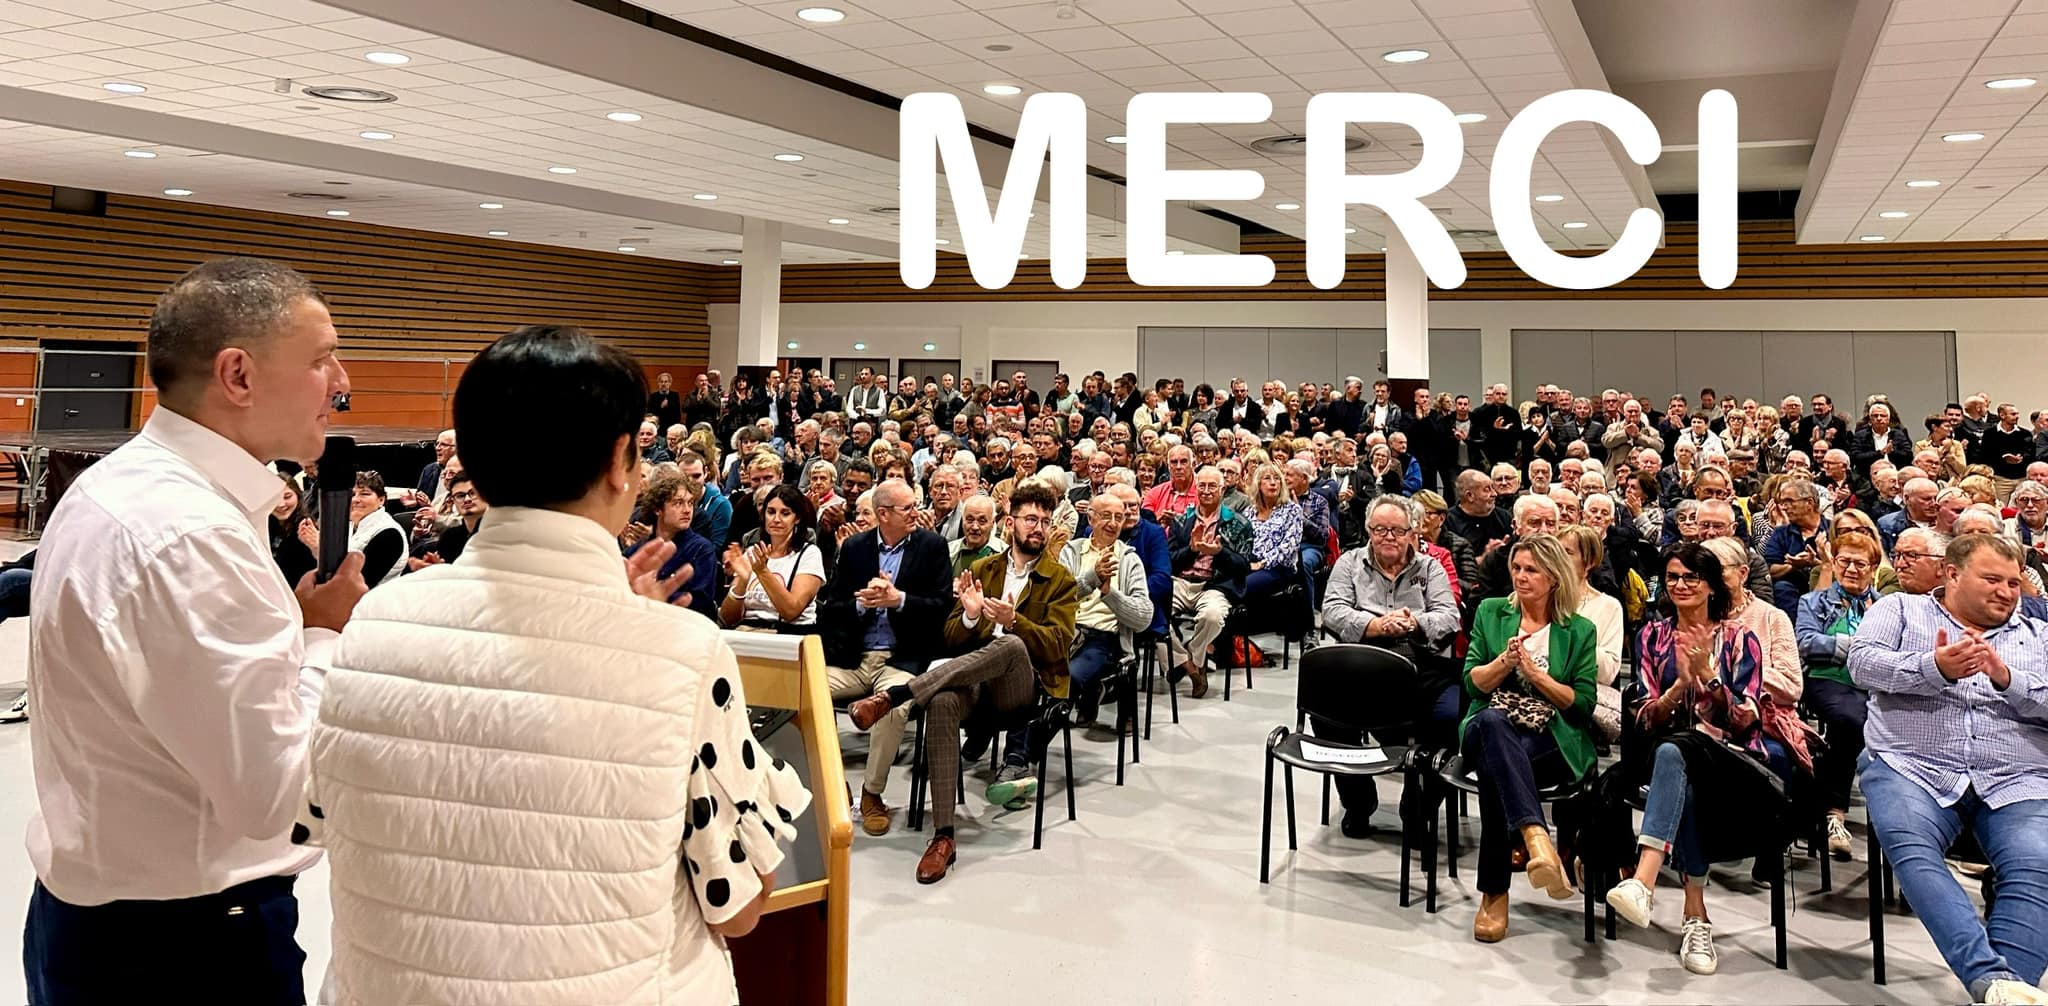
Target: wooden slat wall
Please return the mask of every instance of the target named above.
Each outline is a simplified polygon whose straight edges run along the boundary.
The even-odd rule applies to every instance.
[[[709,349],[705,307],[717,270],[690,264],[110,194],[104,218],[51,211],[48,185],[0,181],[0,339],[100,339],[141,342],[153,300],[174,278],[205,259],[234,253],[284,260],[313,279],[329,298],[348,353],[467,356],[517,324],[564,321],[581,325],[653,364],[704,366]]]
[[[1666,243],[1632,279],[1608,289],[1589,291],[1561,290],[1540,285],[1521,272],[1503,252],[1465,253],[1469,279],[1458,290],[1431,290],[1432,299],[1792,299],[2048,297],[2048,242],[1796,244],[1791,222],[1759,222],[1742,224],[1738,280],[1727,291],[1703,288],[1697,276],[1695,228],[1689,224],[1667,224]],[[1201,289],[1142,287],[1129,282],[1121,259],[1092,260],[1085,284],[1069,292],[1054,286],[1044,260],[1021,263],[1015,280],[1002,291],[988,291],[974,283],[963,256],[941,252],[934,284],[922,291],[903,287],[895,262],[783,266],[783,299],[788,302],[837,302],[1055,300],[1378,300],[1384,296],[1383,259],[1376,255],[1350,257],[1345,283],[1334,291],[1316,290],[1305,278],[1303,243],[1293,238],[1264,236],[1246,239],[1242,250],[1274,257],[1278,271],[1274,282],[1262,288]],[[712,302],[738,301],[738,268],[722,268],[708,295]]]

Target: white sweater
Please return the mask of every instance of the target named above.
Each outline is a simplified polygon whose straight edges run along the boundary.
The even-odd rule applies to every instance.
[[[306,839],[330,848],[335,1001],[347,1003],[734,1003],[728,954],[706,925],[732,917],[759,892],[758,871],[772,874],[809,798],[788,766],[771,762],[751,736],[734,657],[710,622],[687,610],[655,604],[631,594],[615,540],[589,519],[546,511],[499,507],[456,563],[423,570],[365,596],[342,638],[313,744]]]

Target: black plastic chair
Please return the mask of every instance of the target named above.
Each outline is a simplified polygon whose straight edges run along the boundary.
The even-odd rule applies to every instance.
[[[1276,726],[1267,739],[1264,760],[1264,804],[1261,846],[1261,883],[1269,883],[1272,818],[1272,783],[1276,761],[1284,768],[1289,850],[1298,848],[1292,772],[1298,768],[1325,776],[1377,777],[1400,771],[1406,785],[1421,785],[1410,744],[1382,745],[1371,743],[1371,735],[1396,735],[1407,741],[1411,735],[1418,675],[1413,663],[1401,655],[1365,644],[1329,644],[1304,655],[1297,696],[1296,727]],[[1326,747],[1350,751],[1379,751],[1382,759],[1368,764],[1335,763],[1311,759],[1302,748],[1304,737]],[[1358,744],[1316,737],[1305,729],[1310,715],[1368,733],[1368,743]],[[1402,828],[1402,906],[1409,904],[1410,849],[1406,824]]]
[[[1145,695],[1143,738],[1149,741],[1151,737],[1155,691],[1154,680],[1158,670],[1157,649],[1164,642],[1164,636],[1147,631],[1136,634],[1135,638],[1141,677],[1140,687]],[[1164,686],[1169,698],[1171,722],[1177,724],[1179,720],[1176,685],[1170,681]]]
[[[1034,727],[1058,731],[1063,745],[1063,762],[1068,821],[1077,819],[1071,738],[1072,720],[1070,702],[1066,699],[1055,699],[1041,692]],[[913,707],[911,715],[917,724],[912,765],[912,790],[908,814],[911,830],[921,832],[926,804],[930,797],[925,738],[925,724],[921,707]],[[1035,795],[1033,849],[1041,849],[1045,786],[1051,743],[1049,739],[1036,760],[1035,773],[1038,785]],[[956,804],[965,805],[964,758],[958,760],[959,774],[956,789]],[[997,765],[1002,741],[1000,735],[991,740],[990,759],[992,769]]]

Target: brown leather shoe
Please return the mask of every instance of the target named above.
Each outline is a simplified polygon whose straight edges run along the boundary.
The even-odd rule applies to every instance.
[[[1526,874],[1532,886],[1546,891],[1553,900],[1566,900],[1574,896],[1575,892],[1566,874],[1563,864],[1547,830],[1541,825],[1531,824],[1521,830],[1527,852]]]
[[[1503,939],[1507,930],[1509,897],[1507,893],[1494,894],[1482,894],[1479,909],[1473,922],[1473,934],[1476,941],[1484,943],[1497,943]]]
[[[886,696],[877,694],[856,701],[849,706],[848,711],[849,717],[856,728],[865,732],[892,710],[892,706]]]
[[[955,840],[949,836],[940,836],[932,839],[919,861],[916,873],[917,882],[926,885],[933,884],[945,878],[949,868],[957,859]]]
[[[1209,691],[1208,676],[1205,668],[1191,665],[1184,670],[1191,683],[1190,697],[1196,699],[1204,698]]]
[[[863,830],[870,836],[881,836],[887,834],[891,826],[891,811],[879,795],[868,792],[863,789],[861,794],[860,809]]]

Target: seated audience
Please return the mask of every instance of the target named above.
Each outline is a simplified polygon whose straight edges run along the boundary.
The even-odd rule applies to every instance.
[[[1199,699],[1207,694],[1206,661],[1232,607],[1242,596],[1253,553],[1253,528],[1243,516],[1222,505],[1222,475],[1212,468],[1196,472],[1193,481],[1197,502],[1184,513],[1170,520],[1160,517],[1167,529],[1173,576],[1171,616],[1188,615],[1192,621],[1185,634],[1169,632],[1166,641],[1169,686],[1186,677],[1192,681],[1190,696]]]
[[[2039,983],[2048,962],[2048,932],[2040,907],[2048,903],[2048,690],[2048,633],[2038,621],[2016,616],[2022,581],[2021,548],[2003,536],[1974,534],[1955,538],[1943,557],[1941,595],[1905,593],[1882,598],[1865,613],[1846,657],[1851,681],[1869,693],[1860,779],[1872,828],[1896,874],[1901,894],[1975,1002],[2036,1003],[2048,1000]],[[1998,892],[1982,917],[1943,859],[1966,830],[1988,857]]]
[[[1784,612],[1769,604],[1760,602],[1748,589],[1748,548],[1732,536],[1705,537],[1700,544],[1711,550],[1722,565],[1730,597],[1728,620],[1751,631],[1763,646],[1763,698],[1784,710],[1795,710],[1803,690],[1803,677],[1795,630],[1792,621]]]
[[[668,603],[717,619],[716,586],[719,559],[707,540],[693,529],[695,501],[703,488],[673,469],[652,478],[639,497],[636,514],[644,515],[648,523],[629,523],[620,537],[625,557],[631,558],[652,543],[665,542],[674,545],[674,554],[658,569],[658,578],[677,582]],[[481,502],[472,489],[470,502],[480,508]],[[477,509],[477,518],[480,522],[483,510]]]
[[[1456,477],[1457,505],[1448,512],[1446,526],[1449,531],[1466,541],[1476,553],[1485,553],[1510,536],[1513,529],[1512,514],[1496,501],[1498,494],[1494,483],[1485,473],[1475,470],[1465,470]]]
[[[718,618],[725,626],[789,634],[809,634],[818,624],[817,598],[827,576],[824,556],[815,536],[810,500],[790,484],[770,486],[761,509],[762,527],[739,542],[728,544],[723,562],[731,584],[719,605]]]
[[[1594,588],[1590,579],[1593,572],[1601,567],[1605,558],[1602,533],[1591,526],[1569,525],[1559,529],[1558,538],[1572,559],[1579,576],[1579,615],[1592,623],[1595,629],[1597,663],[1598,667],[1596,701],[1592,716],[1603,740],[1610,744],[1618,740],[1621,733],[1622,697],[1617,682],[1621,668],[1624,625],[1624,612],[1620,601]]]
[[[1513,592],[1509,547],[1524,538],[1539,534],[1554,535],[1559,525],[1556,504],[1547,496],[1531,496],[1517,497],[1513,506],[1514,532],[1499,546],[1489,546],[1479,559],[1478,570],[1479,581],[1475,586],[1482,598],[1505,597]]]
[[[947,543],[949,560],[953,575],[957,576],[981,559],[1001,552],[1006,546],[995,534],[998,517],[996,501],[990,495],[974,495],[960,505],[960,537]]]
[[[1417,550],[1418,503],[1396,495],[1381,495],[1366,506],[1367,547],[1346,552],[1332,569],[1322,610],[1324,628],[1337,642],[1369,644],[1400,654],[1415,666],[1419,677],[1412,719],[1416,741],[1428,750],[1442,750],[1450,744],[1464,702],[1451,647],[1461,620],[1445,567]],[[1339,776],[1335,783],[1345,810],[1340,829],[1349,838],[1365,838],[1373,832],[1370,817],[1379,802],[1373,779]],[[1404,793],[1403,820],[1411,832],[1424,827],[1436,803],[1420,792]],[[1330,720],[1312,716],[1311,725],[1316,735],[1347,743],[1363,743],[1364,738]]]
[[[1153,624],[1154,608],[1148,589],[1147,574],[1138,549],[1121,538],[1127,518],[1123,499],[1107,491],[1090,501],[1090,535],[1067,543],[1060,558],[1077,583],[1076,638],[1069,669],[1076,724],[1095,723],[1102,697],[1100,684],[1127,656],[1134,653],[1133,633],[1146,631]],[[1137,713],[1127,709],[1132,724]]]
[[[1757,763],[1782,779],[1790,773],[1785,748],[1766,736],[1762,708],[1765,654],[1758,636],[1731,619],[1730,577],[1713,549],[1686,543],[1665,551],[1660,619],[1642,627],[1635,653],[1646,699],[1636,714],[1652,746],[1638,858],[1632,875],[1610,890],[1605,901],[1634,925],[1650,926],[1658,875],[1668,858],[1681,875],[1684,901],[1678,958],[1687,971],[1708,976],[1717,970],[1718,960],[1704,898],[1709,863],[1752,853],[1758,838],[1752,825],[1766,784]],[[1691,726],[1695,723],[1712,728],[1711,734]]]
[[[284,494],[268,516],[269,540],[272,554],[287,584],[297,587],[305,576],[317,567],[317,533],[312,534],[310,546],[302,535],[302,528],[312,527],[305,500],[298,483],[292,476],[280,474]]]
[[[1782,611],[1794,612],[1800,596],[1808,590],[1812,570],[1821,564],[1822,542],[1829,523],[1822,512],[1823,494],[1813,482],[1796,479],[1781,484],[1775,501],[1784,520],[1775,529],[1760,550],[1769,568],[1773,604]]]
[[[459,518],[456,522],[439,530],[431,541],[416,544],[408,561],[408,571],[415,571],[429,565],[452,562],[459,558],[470,539],[479,529],[489,507],[466,474],[458,474],[451,479],[447,498]]]
[[[348,551],[364,554],[364,578],[367,586],[374,587],[388,579],[395,579],[405,570],[407,563],[406,533],[385,508],[386,497],[385,486],[380,474],[374,471],[359,471],[350,499],[348,517],[350,529]],[[300,539],[308,549],[317,555],[320,546],[317,522],[307,522],[300,525]]]
[[[1298,561],[1303,538],[1302,506],[1292,498],[1282,466],[1270,463],[1258,467],[1253,479],[1251,507],[1246,514],[1253,528],[1253,542],[1244,593],[1258,599],[1269,596],[1299,580]]]
[[[1815,760],[1815,782],[1825,803],[1827,839],[1831,855],[1846,861],[1852,857],[1851,837],[1846,822],[1857,759],[1864,747],[1863,733],[1869,696],[1854,684],[1847,669],[1847,656],[1862,620],[1879,595],[1874,586],[1874,575],[1883,554],[1874,536],[1850,535],[1835,543],[1831,555],[1832,583],[1800,598],[1796,630],[1800,651],[1805,661],[1805,702],[1822,725],[1826,744]]]
[[[1521,837],[1529,883],[1559,901],[1573,896],[1572,882],[1545,823],[1539,789],[1580,780],[1594,768],[1595,750],[1589,732],[1597,688],[1598,664],[1596,628],[1577,613],[1580,582],[1571,559],[1553,534],[1532,534],[1507,546],[1512,594],[1483,601],[1474,620],[1465,665],[1465,683],[1469,704],[1462,730],[1462,759],[1477,778],[1481,811],[1478,888],[1482,895],[1473,930],[1476,941],[1497,942],[1507,934],[1511,839]]]

